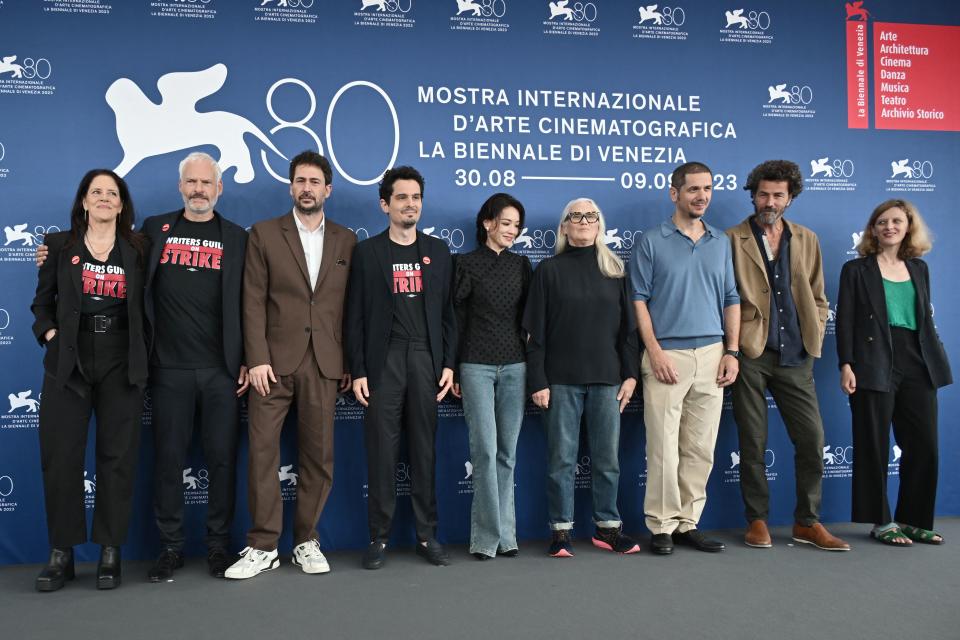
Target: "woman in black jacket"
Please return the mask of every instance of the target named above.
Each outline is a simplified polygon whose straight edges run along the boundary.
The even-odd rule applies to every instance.
[[[949,364],[934,325],[927,263],[919,258],[931,249],[928,231],[915,206],[904,200],[894,199],[880,204],[872,213],[857,248],[862,257],[846,263],[841,273],[836,324],[837,342],[842,390],[850,396],[853,426],[853,521],[875,524],[870,536],[886,544],[905,547],[917,542],[942,545],[943,539],[933,528],[938,469],[937,414],[937,389],[952,382]],[[886,491],[890,423],[901,451],[899,495],[895,514],[892,518]]]
[[[43,391],[39,419],[39,433],[48,529],[51,551],[49,561],[35,581],[38,591],[55,591],[74,576],[73,546],[87,541],[84,499],[85,488],[95,486],[96,498],[91,540],[102,545],[97,574],[97,588],[110,589],[121,584],[120,545],[125,541],[131,508],[147,363],[143,316],[144,259],[147,239],[132,231],[135,211],[125,182],[111,170],[90,170],[81,181],[72,207],[70,231],[46,235],[44,242],[49,248],[49,256],[39,270],[37,291],[31,308],[35,317],[33,331],[40,344],[45,346]],[[96,468],[93,477],[84,477],[84,457],[91,409],[97,415]]]

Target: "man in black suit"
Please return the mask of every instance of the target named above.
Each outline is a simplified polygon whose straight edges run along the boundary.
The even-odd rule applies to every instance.
[[[438,404],[452,387],[456,345],[456,328],[450,290],[452,263],[448,248],[441,240],[416,231],[421,212],[424,179],[413,167],[401,166],[387,171],[380,184],[380,206],[390,220],[386,231],[357,245],[350,277],[347,314],[347,354],[356,399],[366,408],[365,425],[369,483],[368,516],[371,541],[362,563],[368,570],[381,568],[395,508],[395,473],[402,430],[406,430],[412,469],[412,501],[418,541],[417,553],[436,566],[449,564],[448,556],[435,538],[437,519],[435,491],[435,443]]]
[[[191,153],[180,164],[179,188],[184,204],[183,209],[145,219],[142,230],[152,241],[146,283],[145,314],[153,329],[150,375],[155,441],[155,512],[162,550],[147,576],[152,582],[167,581],[183,563],[184,537],[182,527],[185,464],[194,428],[194,416],[198,415],[208,482],[207,530],[208,568],[213,577],[221,577],[233,560],[228,551],[230,529],[235,509],[236,452],[239,433],[239,398],[247,389],[247,371],[244,363],[241,323],[241,291],[247,232],[213,209],[223,189],[219,165],[206,153]]]

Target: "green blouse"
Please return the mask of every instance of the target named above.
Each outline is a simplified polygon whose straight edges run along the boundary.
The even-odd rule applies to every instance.
[[[916,309],[916,292],[912,280],[897,282],[891,281],[884,278],[883,283],[886,301],[889,325],[913,330],[917,330]]]

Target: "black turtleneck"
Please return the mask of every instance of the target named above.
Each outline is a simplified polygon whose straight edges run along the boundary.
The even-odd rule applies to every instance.
[[[531,336],[527,345],[527,376],[529,391],[534,392],[547,388],[551,384],[620,384],[625,378],[637,378],[639,367],[639,344],[633,307],[630,297],[627,278],[608,278],[601,273],[597,263],[596,246],[585,247],[568,247],[562,254],[543,260],[535,271],[524,312],[523,327]]]

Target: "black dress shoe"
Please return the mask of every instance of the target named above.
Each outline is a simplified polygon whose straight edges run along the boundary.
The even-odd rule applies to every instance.
[[[493,557],[483,553],[479,552],[474,552],[471,554],[477,561],[484,561],[488,560],[493,559]]]
[[[677,531],[673,533],[673,539],[674,543],[690,546],[698,550],[706,552],[717,552],[725,550],[725,544],[717,540],[709,538],[697,529],[693,529],[683,532]]]
[[[654,534],[651,538],[650,549],[652,553],[660,555],[668,555],[673,553],[673,541],[670,534],[662,533],[660,534]]]
[[[209,574],[213,577],[218,578],[224,578],[226,569],[230,567],[237,559],[225,549],[221,547],[213,547],[208,550],[207,561]]]
[[[158,582],[171,580],[175,570],[183,567],[184,563],[183,554],[174,549],[170,548],[165,548],[161,552],[154,564],[148,572],[148,578],[150,582]]]
[[[112,589],[121,585],[121,551],[119,546],[102,546],[97,569],[97,589]]]
[[[63,587],[66,580],[72,580],[75,576],[73,548],[52,548],[50,554],[47,565],[41,571],[35,581],[36,590],[43,592],[55,591]]]
[[[362,565],[365,569],[374,570],[381,568],[384,564],[386,543],[379,540],[374,540],[369,545],[363,556]]]
[[[501,556],[513,558],[519,556],[519,550],[516,548],[508,550],[503,550],[502,548],[498,547],[496,554],[499,556]]]
[[[416,553],[427,560],[430,563],[436,566],[446,566],[450,564],[449,558],[446,553],[442,545],[436,540],[432,538],[424,542],[418,541],[416,548]]]

